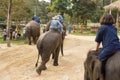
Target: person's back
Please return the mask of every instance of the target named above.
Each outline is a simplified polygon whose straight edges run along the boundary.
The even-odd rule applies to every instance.
[[[50,29],[53,30],[61,32],[63,32],[63,28],[61,27],[63,27],[61,23],[59,21],[57,16],[53,17],[52,21],[51,19]]]
[[[105,76],[105,65],[108,58],[115,54],[115,53],[119,48],[120,50],[120,44],[119,39],[117,33],[117,28],[114,26],[112,25],[116,22],[115,21],[112,15],[110,14],[105,14],[101,17],[100,21],[101,27],[100,27],[96,36],[95,41],[97,42],[96,49],[95,48],[96,52],[99,48],[101,42],[103,47],[102,49],[98,55],[98,59],[102,62],[101,73],[102,75],[100,76]]]
[[[58,20],[54,19],[51,21],[50,29],[54,28],[57,29],[58,27]]]
[[[104,48],[108,47],[112,46],[110,47],[114,46],[115,47],[114,45],[119,45],[120,47],[119,40],[119,39],[117,35],[117,30],[114,26],[110,25],[102,25],[101,28],[102,29],[104,30],[103,37],[104,37],[102,41],[102,42]]]

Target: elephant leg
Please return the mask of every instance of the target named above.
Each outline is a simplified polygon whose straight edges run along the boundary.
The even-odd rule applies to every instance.
[[[33,41],[35,45],[36,43],[36,36],[31,37],[33,38]]]
[[[58,66],[58,59],[60,48],[59,46],[55,51],[54,56],[54,61],[53,65],[56,66]]]
[[[29,45],[31,45],[31,37],[28,37]]]
[[[36,63],[35,66],[36,68],[38,66],[39,58],[39,56],[43,56],[42,55],[38,49],[38,58]]]
[[[42,56],[42,60],[41,64],[36,71],[39,75],[41,74],[42,70],[46,70],[47,69],[46,64],[49,60],[50,58],[50,53],[49,55],[43,54]]]
[[[52,59],[54,59],[54,53],[52,53]]]

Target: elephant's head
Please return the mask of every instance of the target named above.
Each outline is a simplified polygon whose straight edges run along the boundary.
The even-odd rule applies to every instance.
[[[99,51],[89,51],[87,55],[87,57],[84,63],[84,71],[85,69],[84,76],[84,80],[99,80],[100,76],[100,71],[101,63],[98,58],[97,55]]]

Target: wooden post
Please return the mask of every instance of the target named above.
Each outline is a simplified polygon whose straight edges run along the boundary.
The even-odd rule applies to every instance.
[[[11,21],[11,16],[10,18],[11,10],[12,0],[9,0],[8,5],[8,10],[7,23],[7,47],[8,47],[12,46],[10,44],[10,33]]]

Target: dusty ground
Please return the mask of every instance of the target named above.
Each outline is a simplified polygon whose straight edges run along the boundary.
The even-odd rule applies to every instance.
[[[47,70],[43,71],[39,76],[36,72],[35,64],[37,59],[37,55],[38,53],[35,45],[30,45],[32,46],[26,45],[16,45],[12,44],[12,47],[7,48],[6,45],[7,44],[0,44],[0,80],[84,80],[84,69],[83,64],[86,57],[86,55],[89,49],[94,47],[95,46],[94,37],[83,36],[79,36],[67,35],[65,40],[64,43],[64,56],[62,57],[60,53],[59,60],[59,66],[56,66],[58,67],[52,65],[53,61],[51,58],[47,65]],[[39,62],[41,62],[40,60]]]

